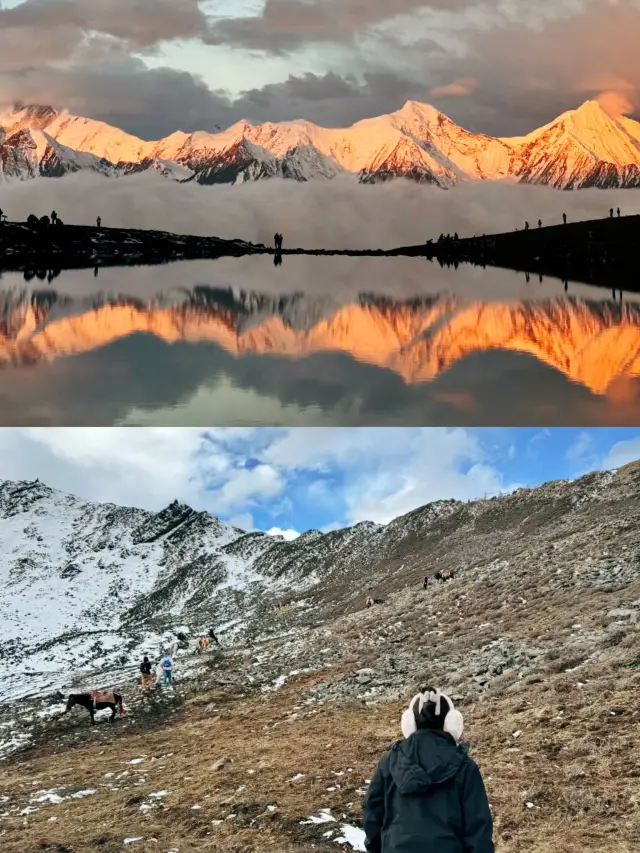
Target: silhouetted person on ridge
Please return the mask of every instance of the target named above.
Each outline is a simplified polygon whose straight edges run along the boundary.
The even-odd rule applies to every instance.
[[[567,225],[567,217],[566,213],[564,213],[562,214],[563,218],[563,224]]]
[[[610,208],[610,218],[614,218],[614,209],[612,208]]]
[[[457,232],[454,235],[454,240],[457,242],[459,240],[459,236]]]
[[[618,206],[617,211],[617,217],[620,218],[621,214],[620,208]]]
[[[525,231],[528,231],[530,226],[528,221],[525,221]]]
[[[101,226],[101,223],[102,221],[100,216],[98,216],[96,222],[98,228],[102,227]]]
[[[540,218],[538,221],[538,228],[541,228],[542,226],[542,222]]]
[[[51,213],[51,217],[50,217],[52,225],[53,224],[55,224],[58,217],[57,212],[55,210]]]

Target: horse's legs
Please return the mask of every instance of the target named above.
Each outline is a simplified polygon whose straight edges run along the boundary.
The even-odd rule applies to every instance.
[[[116,707],[115,703],[112,707],[112,714],[110,720],[110,722],[114,722],[116,715]]]
[[[92,725],[95,725],[95,718],[93,710],[90,710],[91,722]]]

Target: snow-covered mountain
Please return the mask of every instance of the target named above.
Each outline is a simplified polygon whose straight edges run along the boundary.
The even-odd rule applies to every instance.
[[[67,685],[75,678],[99,684],[103,673],[118,667],[133,671],[141,653],[156,653],[168,635],[184,627],[194,633],[215,624],[226,647],[236,642],[239,647],[310,630],[343,614],[363,610],[365,598],[404,590],[415,594],[425,573],[432,574],[439,568],[456,568],[462,575],[484,566],[490,587],[492,571],[522,572],[526,562],[538,572],[558,547],[577,561],[574,570],[560,569],[552,575],[568,589],[637,582],[640,553],[636,532],[640,462],[614,472],[593,473],[577,481],[562,481],[470,503],[448,500],[428,504],[383,526],[367,522],[324,534],[312,529],[292,542],[260,533],[248,533],[176,501],[160,512],[93,503],[54,490],[40,482],[0,481],[0,655],[3,669],[0,697],[37,694]]]
[[[429,505],[419,512],[384,527],[368,523],[326,534],[310,530],[293,542],[257,532],[247,533],[205,512],[198,512],[176,501],[158,513],[107,504],[94,504],[54,490],[40,482],[0,481],[0,659],[20,679],[39,676],[39,685],[56,674],[100,669],[127,660],[144,649],[155,651],[168,630],[177,630],[183,623],[200,630],[212,624],[231,637],[239,630],[244,639],[251,638],[252,622],[293,599],[303,600],[305,595],[367,564],[369,549],[374,546],[380,555],[390,552],[402,536],[422,531],[425,525],[448,514],[456,504],[448,501]]]
[[[303,181],[332,178],[341,174],[352,175],[362,182],[377,182],[400,177],[448,188],[467,180],[508,179],[566,189],[589,187],[640,187],[640,124],[626,117],[612,118],[594,101],[589,101],[524,137],[495,138],[466,131],[432,106],[410,101],[398,112],[360,121],[348,128],[323,128],[304,120],[256,125],[241,120],[223,132],[174,133],[159,141],[146,142],[105,123],[40,106],[21,107],[0,114],[0,178],[23,180],[37,176],[56,177],[81,169],[114,177],[153,169],[177,181],[192,180],[202,184],[239,183],[277,177]]]
[[[343,352],[356,360],[394,371],[410,384],[431,381],[471,354],[496,350],[527,353],[598,395],[606,393],[616,380],[640,378],[640,305],[568,299],[503,302],[466,301],[446,294],[403,302],[370,295],[340,301],[302,294],[272,296],[201,287],[185,297],[152,300],[145,304],[136,299],[100,297],[72,298],[53,292],[8,291],[0,294],[0,366],[33,364],[90,351],[136,333],[151,334],[168,343],[180,340],[214,344],[237,358],[252,354],[304,358],[320,352]]]

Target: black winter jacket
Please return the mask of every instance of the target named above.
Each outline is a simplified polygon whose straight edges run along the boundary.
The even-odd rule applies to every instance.
[[[366,835],[366,847],[369,853],[494,853],[492,819],[483,781],[477,766],[446,732],[419,730],[407,739],[396,743],[380,762],[372,779],[364,803],[364,828]]]

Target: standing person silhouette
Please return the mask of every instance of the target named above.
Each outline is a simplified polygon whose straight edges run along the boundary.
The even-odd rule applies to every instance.
[[[494,853],[492,817],[483,780],[478,767],[459,743],[463,730],[463,718],[449,697],[437,690],[429,688],[414,697],[401,719],[401,728],[405,739],[396,743],[380,762],[371,781],[364,803],[365,846],[368,853]]]
[[[566,213],[564,213],[562,214],[563,218],[563,224],[566,225],[567,223],[567,217]]]

